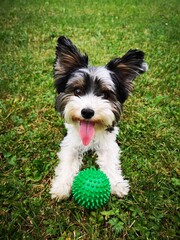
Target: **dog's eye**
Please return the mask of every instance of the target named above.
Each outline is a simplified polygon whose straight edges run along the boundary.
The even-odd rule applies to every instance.
[[[74,90],[74,95],[77,96],[81,96],[83,92],[82,91],[82,90],[78,88]]]
[[[109,97],[109,93],[106,91],[104,91],[101,96],[102,96],[103,99],[108,99]]]

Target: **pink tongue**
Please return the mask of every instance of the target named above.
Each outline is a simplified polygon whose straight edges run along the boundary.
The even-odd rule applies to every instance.
[[[83,143],[83,145],[87,146],[89,144],[93,137],[95,132],[94,128],[94,124],[92,122],[82,121],[80,123],[80,127],[79,132],[81,139]]]

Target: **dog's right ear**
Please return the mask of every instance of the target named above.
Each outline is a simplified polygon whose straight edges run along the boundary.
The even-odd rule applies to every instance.
[[[147,71],[148,70],[148,66],[144,61],[144,52],[143,52],[139,50],[135,49],[133,50],[129,50],[124,56],[120,58],[116,58],[110,61],[106,66],[107,69],[111,71],[117,90],[118,94],[119,101],[122,103],[126,100],[128,96],[132,91],[133,86],[132,85],[134,79],[139,75]]]
[[[76,47],[70,40],[63,36],[62,36],[58,38],[56,49],[56,57],[54,67],[54,76],[55,80],[66,77],[76,70],[80,68],[84,68],[88,66],[88,57],[85,53],[85,55],[82,55],[78,49]]]

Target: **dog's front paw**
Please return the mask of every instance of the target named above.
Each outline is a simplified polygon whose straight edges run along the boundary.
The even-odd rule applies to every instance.
[[[68,181],[63,181],[55,179],[52,184],[52,186],[50,190],[51,197],[52,199],[55,198],[59,200],[67,199],[70,196],[71,192],[71,185],[66,182]]]
[[[130,188],[127,180],[123,180],[122,182],[117,182],[119,183],[113,184],[111,186],[111,194],[115,195],[120,198],[121,198],[128,194],[129,190],[129,188]]]

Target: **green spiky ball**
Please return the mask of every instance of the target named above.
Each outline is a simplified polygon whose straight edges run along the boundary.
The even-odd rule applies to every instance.
[[[72,193],[75,201],[81,206],[87,209],[96,209],[101,207],[106,204],[109,199],[110,195],[110,183],[108,177],[100,170],[98,170],[94,168],[90,168],[79,172],[78,174],[75,178],[73,182],[72,189]]]

